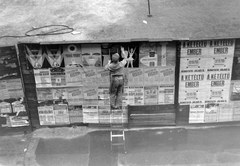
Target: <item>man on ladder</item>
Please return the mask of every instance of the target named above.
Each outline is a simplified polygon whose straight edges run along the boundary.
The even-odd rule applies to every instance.
[[[110,100],[111,108],[120,108],[121,105],[122,107],[122,97],[124,85],[124,79],[123,74],[124,66],[126,65],[127,61],[126,62],[127,57],[124,51],[124,49],[125,48],[121,47],[121,53],[123,60],[119,62],[119,59],[120,57],[118,53],[116,53],[112,55],[112,59],[104,68],[110,71],[110,92]]]
[[[126,55],[123,47],[121,47],[121,55],[123,59],[122,61],[118,61],[120,57],[118,53],[116,53],[112,55],[112,59],[104,68],[110,71],[110,103],[111,107],[110,114],[110,120],[111,130],[110,134],[111,144],[111,151],[113,145],[123,145],[125,153],[126,153],[125,148],[125,136],[123,120],[122,102],[122,98],[124,85],[124,75],[123,71],[126,64],[127,55]],[[121,121],[117,123],[112,120],[115,120],[115,115],[114,111],[119,111],[117,110],[121,110],[121,115],[120,119]],[[123,142],[121,143],[113,143],[113,138],[118,138],[121,137]]]

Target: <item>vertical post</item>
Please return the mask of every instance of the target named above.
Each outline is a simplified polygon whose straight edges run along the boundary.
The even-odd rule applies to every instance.
[[[148,0],[148,10],[149,12],[148,17],[152,17],[150,7],[150,0]]]
[[[33,130],[32,121],[31,114],[29,110],[28,102],[27,100],[25,87],[24,82],[23,74],[22,70],[21,65],[19,54],[19,51],[18,44],[15,44],[15,47],[17,55],[18,62],[20,73],[20,74],[22,85],[24,96],[25,105],[29,120],[29,124],[31,129],[32,132]]]

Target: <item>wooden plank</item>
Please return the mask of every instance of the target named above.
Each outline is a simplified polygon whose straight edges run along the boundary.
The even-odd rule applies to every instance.
[[[133,106],[129,106],[129,113],[131,114],[135,113],[133,114],[142,114],[147,113],[145,114],[160,113],[175,113],[176,111],[175,105],[173,104],[170,104],[166,105],[145,105]]]

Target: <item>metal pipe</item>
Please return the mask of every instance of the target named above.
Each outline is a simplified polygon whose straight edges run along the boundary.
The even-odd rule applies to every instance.
[[[148,0],[148,10],[149,12],[148,17],[152,17],[151,13],[150,4],[150,0]]]

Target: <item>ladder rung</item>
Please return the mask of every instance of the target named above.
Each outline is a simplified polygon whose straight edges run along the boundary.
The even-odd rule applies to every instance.
[[[111,137],[124,137],[124,135],[116,134],[117,135],[112,134]]]
[[[124,145],[124,143],[112,143],[112,146],[115,146]]]

